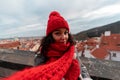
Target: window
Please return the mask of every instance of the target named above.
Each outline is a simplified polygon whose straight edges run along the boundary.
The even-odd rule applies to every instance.
[[[113,57],[116,57],[116,53],[113,53]]]

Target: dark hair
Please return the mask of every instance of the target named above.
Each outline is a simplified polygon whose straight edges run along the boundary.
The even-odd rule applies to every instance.
[[[48,48],[50,44],[55,42],[54,38],[52,37],[52,33],[51,33],[47,36],[43,37],[43,39],[41,41],[41,46],[40,44],[41,51],[40,52],[42,56],[43,54],[45,57],[48,50]],[[75,42],[72,35],[69,33],[68,36],[69,36],[68,41],[68,43],[69,41],[71,46],[75,44]],[[37,51],[38,52],[40,49]]]

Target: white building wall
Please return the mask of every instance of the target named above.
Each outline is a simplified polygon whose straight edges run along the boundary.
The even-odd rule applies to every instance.
[[[120,61],[120,51],[110,51],[111,56],[111,60],[116,61]],[[115,55],[116,53],[116,57]]]
[[[90,58],[95,58],[93,55],[92,56],[90,50],[87,49],[84,51],[85,57]]]
[[[105,60],[110,60],[110,55],[108,54],[105,58]]]

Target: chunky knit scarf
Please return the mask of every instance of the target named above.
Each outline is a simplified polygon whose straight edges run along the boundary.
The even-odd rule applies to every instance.
[[[54,61],[58,59],[63,56],[64,53],[69,49],[70,45],[70,43],[65,44],[57,43],[52,43],[49,48],[47,54],[48,59],[49,59],[47,63],[53,62]]]
[[[53,44],[49,46],[52,46],[49,49],[49,51],[47,55],[49,58],[48,62],[47,63],[47,64],[34,67],[33,68],[25,69],[22,71],[20,71],[12,75],[7,78],[3,79],[6,80],[62,80],[63,76],[65,79],[66,80],[77,80],[79,76],[80,72],[80,68],[77,60],[73,59],[74,51],[74,46],[69,47],[70,44],[62,45]],[[65,50],[68,49],[67,51]]]

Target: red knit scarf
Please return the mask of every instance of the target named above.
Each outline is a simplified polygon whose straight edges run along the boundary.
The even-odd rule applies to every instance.
[[[50,61],[46,63],[50,63],[48,64],[42,65],[27,69],[23,70],[24,71],[20,71],[10,76],[9,77],[4,79],[5,80],[62,80],[63,76],[65,79],[66,80],[77,80],[77,79],[79,76],[80,72],[80,68],[77,60],[73,59],[74,51],[74,46],[71,46],[68,51],[65,52],[66,49],[68,49],[69,44],[61,46],[62,45],[58,46],[55,44],[54,44],[50,46],[52,47],[48,49],[50,50],[48,51],[50,51],[47,56],[51,58],[49,58]],[[53,49],[51,48],[56,47]],[[58,53],[56,52],[59,51]],[[52,53],[53,51],[53,55]]]
[[[70,44],[71,43],[64,44],[58,43],[55,43],[51,44],[48,50],[47,56],[49,60],[48,61],[47,63],[53,62],[54,61],[61,57],[67,50],[69,48]]]

